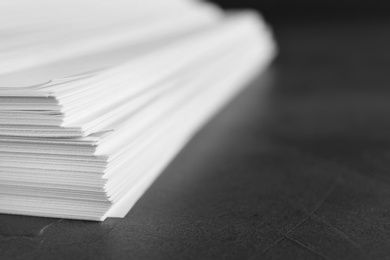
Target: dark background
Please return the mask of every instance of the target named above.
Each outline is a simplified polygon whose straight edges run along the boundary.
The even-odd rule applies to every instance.
[[[367,20],[378,19],[382,20],[387,18],[390,13],[390,2],[385,0],[358,0],[354,1],[346,0],[323,0],[319,1],[315,0],[238,0],[234,1],[230,0],[215,0],[211,1],[217,3],[221,6],[227,8],[254,8],[260,10],[267,20],[273,23],[306,22],[321,21],[338,22],[348,20]]]

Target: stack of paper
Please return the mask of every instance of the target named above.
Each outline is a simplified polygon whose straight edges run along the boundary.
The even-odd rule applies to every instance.
[[[274,47],[269,30],[256,13],[248,12],[226,15],[212,5],[195,1],[174,0],[90,1],[84,0],[36,1],[12,0],[0,2],[0,212],[4,213],[91,220],[103,220],[108,217],[123,217],[195,132],[243,87],[253,75],[262,71],[274,54]]]

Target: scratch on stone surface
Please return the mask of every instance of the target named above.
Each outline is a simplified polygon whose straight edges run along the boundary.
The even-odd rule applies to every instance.
[[[0,238],[2,238],[7,241],[8,240],[17,239],[21,239],[34,240],[35,236],[36,235],[6,235],[0,234]]]
[[[49,224],[45,226],[38,232],[38,236],[44,235],[43,234],[45,231],[46,230],[53,225],[63,221],[65,219],[60,219],[56,221]]]
[[[264,254],[275,246],[288,236],[289,234],[299,227],[309,219],[322,205],[331,194],[336,186],[337,180],[337,178],[328,189],[325,193],[325,194],[314,206],[312,210],[308,213],[306,217],[305,217],[292,228],[290,229],[285,233],[278,239],[272,244],[260,253],[263,254]]]
[[[284,235],[284,237],[288,239],[301,246],[307,250],[325,259],[329,259],[330,260],[330,258],[326,256],[314,249],[303,243],[298,240],[291,237],[287,235]]]
[[[4,240],[21,239],[25,239],[33,241],[36,238],[42,235],[47,229],[53,225],[63,221],[63,219],[61,219],[56,221],[55,221],[47,225],[46,224],[43,228],[42,227],[38,233],[31,234],[17,235],[8,235],[0,234],[0,238],[1,238]]]
[[[364,252],[364,251],[359,244],[358,244],[354,241],[343,231],[339,229],[335,226],[324,219],[322,218],[314,218],[313,220],[323,225],[325,225],[336,231],[339,235],[349,242],[352,246],[359,250],[359,251]]]

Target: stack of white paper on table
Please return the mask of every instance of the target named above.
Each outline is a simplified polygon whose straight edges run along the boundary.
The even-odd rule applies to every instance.
[[[126,0],[121,1],[51,0],[10,0],[0,2],[0,213],[92,220],[103,220],[108,217],[123,217],[195,132],[248,82],[253,75],[261,72],[274,55],[274,47],[269,30],[259,16],[252,12],[225,14],[211,4],[187,0]]]

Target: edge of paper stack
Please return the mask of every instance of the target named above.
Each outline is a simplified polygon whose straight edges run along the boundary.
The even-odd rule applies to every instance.
[[[80,1],[10,0],[0,2],[0,213],[101,221],[109,217],[124,217],[163,170],[197,131],[257,74],[264,70],[275,54],[275,48],[269,28],[257,13],[249,11],[226,14],[210,3],[185,0]]]

